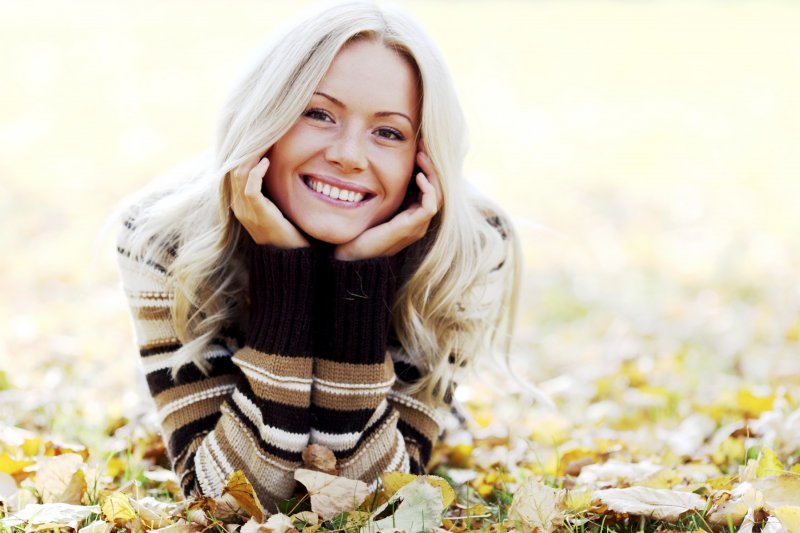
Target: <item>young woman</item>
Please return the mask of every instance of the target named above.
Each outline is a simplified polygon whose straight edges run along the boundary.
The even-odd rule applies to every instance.
[[[319,444],[334,451],[339,475],[372,482],[383,470],[423,471],[439,431],[436,409],[451,402],[456,373],[487,347],[501,326],[508,340],[519,270],[514,232],[487,201],[469,192],[460,177],[465,144],[463,119],[447,70],[428,36],[404,14],[368,3],[348,3],[326,8],[279,34],[237,83],[223,111],[213,156],[194,165],[179,184],[142,194],[128,210],[118,244],[123,283],[132,309],[144,370],[158,410],[170,458],[187,494],[218,495],[232,471],[242,469],[266,505],[292,496],[293,475],[308,444]]]

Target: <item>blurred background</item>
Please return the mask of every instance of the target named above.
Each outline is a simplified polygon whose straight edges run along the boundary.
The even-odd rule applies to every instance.
[[[690,1],[539,0],[530,2],[420,1],[403,2],[437,40],[451,68],[470,127],[471,151],[465,165],[469,180],[507,209],[521,234],[527,265],[511,368],[553,398],[560,410],[529,409],[525,395],[506,394],[487,411],[500,390],[514,390],[500,364],[487,362],[495,377],[486,384],[466,383],[458,397],[474,406],[484,422],[522,420],[549,439],[587,424],[623,428],[632,416],[667,408],[676,422],[699,407],[710,412],[745,398],[781,398],[800,383],[800,105],[800,4],[788,0]],[[212,141],[217,113],[237,71],[275,25],[308,4],[258,1],[78,2],[0,1],[0,226],[0,420],[88,440],[111,419],[148,411],[125,301],[117,279],[112,228],[104,238],[100,231],[116,204],[166,170],[205,149]]]

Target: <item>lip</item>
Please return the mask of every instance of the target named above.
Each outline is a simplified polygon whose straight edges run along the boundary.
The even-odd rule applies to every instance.
[[[303,188],[317,199],[334,206],[344,208],[357,208],[369,202],[376,195],[369,190],[360,186],[353,186],[345,181],[330,177],[304,173],[297,175]],[[353,202],[331,198],[309,187],[306,183],[306,177],[310,177],[317,181],[330,185],[362,193],[365,195],[361,201]]]
[[[331,185],[341,189],[351,190],[357,192],[362,193],[366,196],[375,196],[374,191],[360,185],[331,176],[311,173],[304,173],[300,175],[301,179],[305,176],[310,177],[317,181]]]

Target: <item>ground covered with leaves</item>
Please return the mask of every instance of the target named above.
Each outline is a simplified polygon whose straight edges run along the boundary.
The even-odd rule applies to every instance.
[[[800,218],[796,139],[800,138],[800,74],[797,42],[797,2],[461,2],[407,2],[446,51],[473,134],[466,174],[511,213],[527,259],[515,343],[507,364],[487,357],[455,393],[468,419],[462,426],[451,419],[425,478],[390,474],[368,486],[336,477],[323,451],[298,472],[298,496],[274,509],[256,502],[248,481],[235,473],[221,498],[184,500],[170,471],[140,368],[114,263],[112,239],[94,240],[113,205],[155,176],[212,143],[215,117],[238,64],[295,3],[176,1],[148,7],[137,3],[92,5],[91,16],[77,16],[73,4],[47,1],[0,3],[0,37],[13,44],[0,47],[1,139],[0,248],[7,252],[0,277],[0,530],[161,531],[451,531],[532,532],[800,531]]]

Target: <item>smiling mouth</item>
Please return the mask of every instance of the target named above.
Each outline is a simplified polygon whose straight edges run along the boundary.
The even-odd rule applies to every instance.
[[[373,195],[334,186],[317,180],[310,176],[301,176],[306,186],[322,195],[332,199],[355,204],[366,199],[370,199]]]

